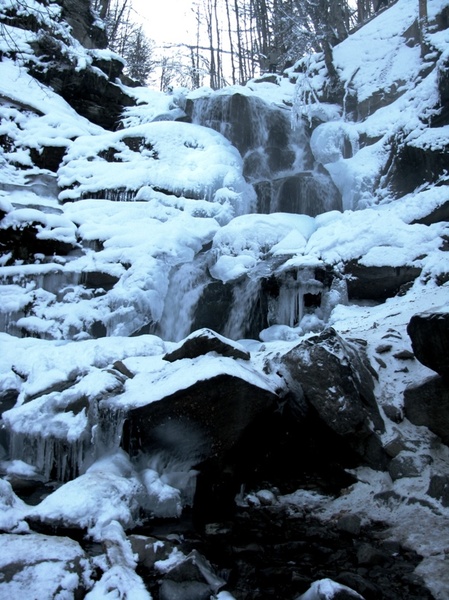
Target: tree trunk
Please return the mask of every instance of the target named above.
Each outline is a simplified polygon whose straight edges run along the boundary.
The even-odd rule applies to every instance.
[[[229,4],[229,0],[226,0],[225,4],[226,8],[226,12],[228,29],[229,40],[230,50],[231,72],[231,80],[233,85],[235,85],[237,81],[236,80],[236,73],[234,53],[234,48],[232,32],[231,20]]]
[[[109,10],[110,0],[99,0],[99,14],[100,18],[104,20],[105,19],[107,15]]]
[[[427,0],[419,0],[419,27],[420,35],[421,55],[424,57],[428,52],[428,47],[426,43],[426,38],[428,23]]]
[[[244,73],[243,50],[242,37],[241,33],[240,22],[241,14],[239,9],[238,0],[234,0],[234,7],[236,22],[237,43],[238,47],[238,51],[239,73],[239,77],[240,83],[245,83],[244,78]]]

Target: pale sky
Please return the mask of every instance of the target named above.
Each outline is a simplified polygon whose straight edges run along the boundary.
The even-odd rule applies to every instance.
[[[154,40],[158,45],[182,43],[191,41],[194,37],[195,33],[195,22],[194,15],[191,9],[193,3],[185,0],[160,0],[151,2],[147,0],[133,0],[132,5],[137,14],[135,14],[135,20],[142,23],[146,34],[149,38]]]

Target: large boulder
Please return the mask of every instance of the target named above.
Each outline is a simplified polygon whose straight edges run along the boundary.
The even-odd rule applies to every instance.
[[[416,386],[407,388],[404,393],[404,412],[409,421],[418,426],[426,426],[447,445],[449,445],[449,387],[446,381],[441,377],[435,376]]]
[[[260,440],[254,441],[254,430],[258,430],[259,421],[273,415],[278,405],[278,397],[264,382],[263,376],[253,370],[247,361],[219,356],[208,355],[194,359],[184,359],[182,369],[177,368],[178,361],[171,363],[164,381],[164,387],[170,388],[170,379],[176,379],[177,390],[160,399],[128,411],[123,431],[123,445],[132,457],[157,457],[163,464],[180,465],[181,471],[197,472],[195,494],[193,500],[193,518],[199,528],[206,523],[229,517],[234,509],[234,499],[243,481],[244,463],[251,462],[251,452],[245,452],[246,447],[254,450],[248,438],[257,446]]]
[[[416,314],[412,317],[407,327],[407,332],[411,338],[412,346],[415,356],[420,362],[440,375],[447,380],[449,379],[449,312],[443,311],[439,312],[428,312]]]
[[[198,366],[199,380],[159,400],[129,411],[124,427],[124,443],[132,456],[141,453],[161,453],[194,465],[212,458],[219,462],[223,460],[228,452],[242,439],[246,431],[263,412],[275,407],[278,396],[266,387],[257,384],[250,368],[248,368],[248,381],[225,372],[208,376],[211,358],[207,358],[202,363],[203,367]],[[217,361],[233,360],[216,358]],[[187,363],[185,368],[190,369]]]
[[[296,395],[303,393],[303,401],[312,412],[318,415],[319,419],[366,462],[374,468],[385,468],[388,461],[377,433],[384,431],[384,424],[379,412],[373,391],[374,387],[373,373],[361,347],[343,339],[331,327],[319,335],[308,338],[282,357],[282,362],[286,370],[286,377],[301,386]],[[295,385],[290,386],[294,391]]]
[[[250,354],[240,345],[220,335],[208,328],[204,328],[196,331],[190,335],[177,346],[165,355],[164,359],[170,362],[186,358],[195,358],[213,352],[220,355],[237,359],[250,360]]]
[[[14,534],[5,534],[1,535],[0,567],[2,574],[0,585],[0,598],[15,597],[19,594],[29,598],[83,598],[89,589],[89,576],[92,572],[88,558],[79,543],[67,537],[50,536],[30,533],[26,535]]]

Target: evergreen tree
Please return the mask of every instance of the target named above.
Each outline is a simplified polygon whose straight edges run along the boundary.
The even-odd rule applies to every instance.
[[[154,59],[154,44],[144,34],[142,27],[134,31],[130,39],[128,40],[124,56],[127,63],[126,72],[130,77],[143,85],[147,82],[149,76],[155,68],[156,62]]]

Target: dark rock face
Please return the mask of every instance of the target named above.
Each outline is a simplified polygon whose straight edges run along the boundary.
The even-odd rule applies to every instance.
[[[61,164],[63,158],[66,151],[66,147],[45,146],[38,150],[33,148],[30,149],[30,156],[34,164],[38,167],[43,169],[47,169],[55,173],[57,172]]]
[[[44,19],[39,23],[34,24],[22,19],[19,14],[14,21],[15,25],[24,29],[31,29],[37,33],[31,43],[36,59],[28,64],[29,73],[39,81],[49,86],[63,97],[77,112],[91,121],[108,129],[113,129],[117,126],[124,107],[133,105],[135,101],[128,96],[115,81],[122,76],[124,64],[121,60],[93,58],[92,65],[81,70],[67,51],[67,46],[74,42],[70,36],[63,37],[61,33],[55,33]],[[71,28],[71,35],[87,49],[106,48],[107,40],[104,30],[97,26],[88,0],[62,0],[62,16]],[[43,168],[55,169],[55,154],[58,149],[49,149],[50,157],[47,166],[44,155],[39,158]],[[42,15],[46,14],[44,8]]]
[[[64,98],[78,113],[92,122],[109,130],[113,130],[117,127],[125,107],[134,105],[135,101],[128,96],[115,82],[117,72],[123,68],[123,64],[118,61],[108,61],[103,72],[106,77],[100,75],[95,71],[86,69],[81,71],[76,71],[75,66],[64,61],[63,57],[58,57],[58,62],[50,62],[43,70],[33,69],[32,74],[38,80],[48,85]],[[35,49],[37,55],[47,55],[48,51],[45,42]]]
[[[400,290],[401,286],[411,283],[420,275],[421,269],[414,267],[392,267],[388,266],[376,267],[367,267],[356,261],[352,261],[345,266],[345,274],[347,278],[348,293],[349,299],[367,299],[383,301],[396,295]]]
[[[407,331],[411,339],[413,351],[416,357],[420,362],[440,375],[447,380],[449,380],[449,312],[436,312],[434,313],[422,313],[414,315],[408,324]]]
[[[160,451],[165,452],[179,459],[190,460],[195,464],[213,457],[220,462],[225,455],[241,438],[245,431],[262,412],[274,408],[277,398],[275,394],[233,376],[222,374],[205,380],[198,381],[187,389],[181,390],[161,400],[130,411],[124,429],[125,445],[132,456],[143,450],[143,452]]]
[[[444,507],[449,507],[449,476],[433,475],[431,478],[428,491],[427,490],[428,495],[439,500]]]
[[[105,30],[96,25],[90,7],[90,2],[87,0],[62,0],[61,4],[63,9],[62,16],[71,28],[71,32],[74,38],[78,40],[85,48],[106,48],[108,42]]]
[[[446,172],[448,159],[447,148],[436,149],[416,147],[397,142],[397,146],[393,144],[392,157],[392,166],[389,172],[388,178],[393,190],[398,197],[405,195],[412,192],[417,188],[424,183],[428,184],[437,182],[442,175]]]
[[[76,248],[67,242],[51,239],[45,239],[39,238],[40,228],[41,224],[36,222],[31,222],[18,227],[9,227],[1,230],[0,255],[10,255],[5,265],[13,264],[17,260],[21,260],[27,263],[32,263],[36,260],[35,256],[39,254],[47,256],[60,255],[64,256]]]
[[[212,281],[204,290],[201,298],[197,305],[191,329],[196,330],[205,327],[211,328],[216,331],[223,331],[227,321],[233,298],[233,292],[232,285],[223,283],[220,281]]]
[[[432,210],[425,216],[412,222],[412,224],[418,223],[419,224],[429,225],[440,222],[445,221],[449,221],[449,201],[446,201],[439,206]],[[449,99],[448,104],[449,106]]]
[[[437,376],[426,381],[422,384],[416,387],[406,389],[404,393],[404,409],[405,415],[413,424],[426,426],[447,445],[449,445],[449,387],[446,381],[441,377]]]
[[[341,195],[335,185],[327,174],[310,171],[301,173],[269,181],[257,183],[255,187],[258,198],[259,213],[284,212],[298,214],[305,214],[313,217],[331,210],[342,210]]]
[[[164,359],[171,362],[185,358],[195,358],[213,351],[223,356],[231,357],[237,359],[249,360],[251,355],[237,344],[231,342],[209,329],[203,329],[195,332],[185,339],[180,347],[165,355]]]
[[[287,376],[300,385],[306,403],[330,429],[343,439],[360,457],[375,468],[383,469],[388,462],[379,439],[369,425],[371,420],[377,430],[384,431],[384,425],[376,403],[373,391],[373,375],[367,363],[363,359],[363,352],[361,348],[353,346],[342,338],[331,328],[321,334],[308,339],[301,343],[282,358],[282,364],[287,368]]]

